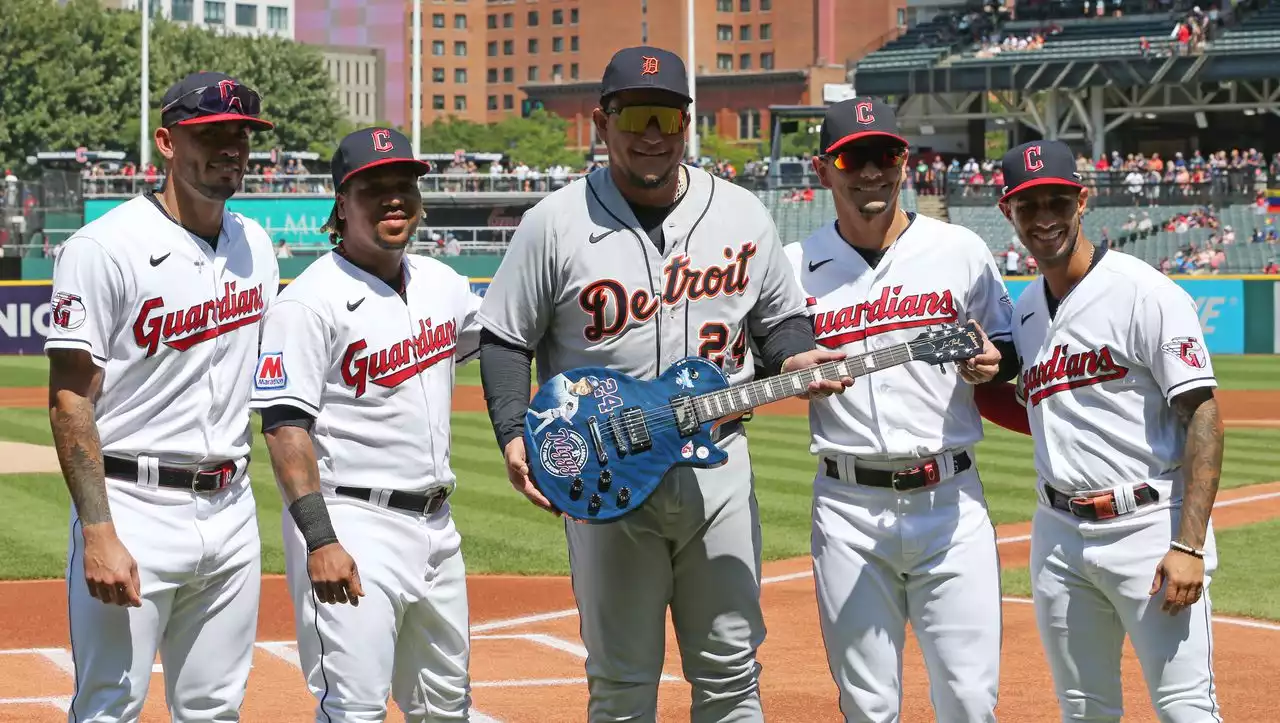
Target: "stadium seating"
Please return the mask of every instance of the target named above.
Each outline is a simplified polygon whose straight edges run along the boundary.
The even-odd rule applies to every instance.
[[[1032,63],[1057,60],[1074,60],[1084,58],[1105,58],[1140,57],[1142,53],[1137,39],[1144,36],[1153,41],[1167,37],[1173,24],[1167,15],[1142,15],[1115,19],[1068,21],[1060,21],[1061,33],[1046,36],[1043,49],[1031,51],[1003,51],[990,57],[977,57],[972,50],[947,62],[954,66],[1001,63]],[[1008,22],[1003,29],[1003,35],[1016,37],[1028,35],[1043,24],[1036,21]]]

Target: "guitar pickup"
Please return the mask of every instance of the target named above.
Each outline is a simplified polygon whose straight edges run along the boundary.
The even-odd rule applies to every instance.
[[[629,451],[633,453],[651,449],[652,441],[642,409],[637,406],[621,410],[621,419],[622,425],[629,439]]]
[[[597,456],[598,464],[602,466],[608,463],[608,456],[598,425],[597,417],[591,417],[586,421],[591,438]]]
[[[671,404],[675,418],[676,427],[681,437],[688,437],[698,432],[701,426],[697,418],[696,410],[691,397],[687,395],[677,395],[671,398]]]

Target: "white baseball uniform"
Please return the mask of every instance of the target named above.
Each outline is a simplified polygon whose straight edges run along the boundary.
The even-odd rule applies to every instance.
[[[814,492],[812,550],[820,620],[832,674],[840,691],[840,706],[847,720],[886,722],[900,719],[901,669],[907,622],[911,624],[925,656],[936,717],[940,721],[993,721],[997,695],[1001,633],[1000,582],[994,530],[977,473],[973,447],[983,436],[982,420],[972,400],[973,390],[951,367],[911,363],[874,372],[843,393],[810,402],[811,451],[820,457]],[[809,300],[818,344],[853,356],[909,341],[935,324],[976,319],[992,340],[1009,340],[1011,304],[999,272],[983,241],[970,230],[915,214],[911,223],[873,268],[829,223],[800,243],[785,247],[795,275]],[[931,460],[936,464],[937,484],[905,492],[868,484],[877,470],[906,470]]]
[[[535,351],[539,385],[564,371],[583,366],[605,366],[641,379],[653,379],[676,361],[696,354],[719,363],[732,384],[750,378],[755,367],[747,339],[804,312],[804,301],[786,267],[776,230],[766,209],[749,191],[687,166],[687,194],[659,226],[665,247],[659,251],[605,168],[552,193],[526,213],[485,296],[480,316],[482,325],[507,342]],[[730,459],[717,469],[673,468],[641,508],[610,525],[565,523],[573,581],[586,649],[590,720],[654,720],[665,649],[666,609],[670,606],[687,678],[692,685],[691,721],[761,720],[756,651],[766,635],[759,602],[760,530],[746,437],[739,425],[718,442]]]
[[[1034,440],[1039,505],[1033,521],[1031,575],[1038,625],[1053,674],[1063,720],[1120,721],[1122,712],[1120,668],[1122,644],[1127,633],[1139,658],[1155,709],[1164,723],[1220,721],[1212,672],[1209,582],[1218,562],[1211,524],[1205,542],[1205,592],[1200,600],[1174,617],[1160,610],[1164,589],[1153,598],[1148,594],[1158,563],[1176,537],[1182,498],[1185,430],[1168,402],[1185,391],[1217,385],[1193,298],[1151,265],[1118,251],[1099,250],[1090,270],[1050,314],[1043,277],[1032,282],[1017,300],[1014,338],[1023,364],[1018,386],[1026,406]],[[1095,502],[1081,507],[1117,514],[1092,520],[1061,508],[1067,499],[1095,495]]]
[[[334,251],[312,263],[285,289],[264,322],[262,351],[254,381],[253,409],[287,405],[315,418],[311,431],[321,484],[337,539],[356,562],[365,594],[358,605],[317,603],[308,574],[306,544],[287,508],[283,513],[286,572],[294,604],[300,660],[309,687],[317,700],[316,721],[382,721],[390,694],[410,721],[465,720],[470,702],[469,661],[469,616],[461,542],[445,498],[456,485],[450,462],[450,416],[456,361],[465,361],[478,351],[479,328],[474,319],[480,303],[466,278],[438,260],[406,254],[404,295]],[[438,507],[407,509],[400,502],[405,493],[438,497]],[[354,488],[365,492],[363,500],[341,494]]]
[[[176,224],[152,197],[140,195],[77,231],[64,245],[55,265],[50,329],[45,349],[85,350],[104,371],[102,393],[95,406],[95,419],[107,468],[107,493],[117,535],[137,562],[143,602],[141,609],[105,604],[91,597],[85,585],[80,522],[73,508],[67,576],[71,643],[76,675],[70,721],[136,721],[145,700],[157,649],[163,659],[167,698],[174,721],[237,721],[252,657],[260,584],[260,546],[254,499],[247,474],[250,439],[249,396],[261,318],[277,294],[280,274],[268,235],[254,220],[226,211],[216,249]],[[206,469],[226,463],[231,484],[213,493],[174,489],[161,484],[165,468]],[[131,477],[113,471],[114,465],[137,463]]]

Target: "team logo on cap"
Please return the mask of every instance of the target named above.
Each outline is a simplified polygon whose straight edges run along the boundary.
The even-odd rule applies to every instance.
[[[1044,164],[1041,158],[1042,149],[1040,145],[1028,147],[1024,152],[1024,165],[1027,172],[1037,172],[1044,168]]]
[[[383,129],[377,129],[372,132],[373,144],[374,150],[381,152],[387,152],[393,150],[394,146],[391,142],[391,136],[390,131]]]
[[[646,75],[657,74],[659,71],[659,61],[656,57],[650,56],[643,56],[641,74]]]
[[[224,79],[217,82],[221,98],[226,104],[226,112],[234,112],[243,115],[244,113],[240,99],[232,94],[238,85],[234,80]]]
[[[855,107],[855,114],[857,122],[861,124],[868,125],[875,122],[875,117],[873,113],[873,105],[869,102],[860,102]]]

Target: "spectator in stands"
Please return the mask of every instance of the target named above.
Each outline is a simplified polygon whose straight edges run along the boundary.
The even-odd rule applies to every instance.
[[[1021,256],[1013,243],[1010,243],[1004,254],[1004,265],[1005,275],[1012,276],[1019,274]]]
[[[1273,259],[1262,268],[1262,273],[1275,275],[1280,274],[1280,263],[1277,263],[1277,259]]]

